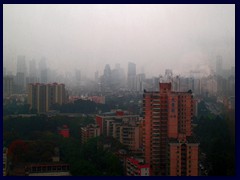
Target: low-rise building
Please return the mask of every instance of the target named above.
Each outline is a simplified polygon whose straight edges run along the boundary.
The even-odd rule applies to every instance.
[[[70,135],[68,126],[67,125],[63,125],[63,126],[58,128],[58,133],[62,136],[66,138],[69,138]]]
[[[126,160],[126,175],[129,176],[150,176],[150,165],[144,163],[144,159],[141,158],[129,157]]]
[[[26,166],[25,168],[25,172],[26,176],[69,176],[71,175],[69,171],[69,164],[59,164],[52,163],[54,164],[31,164]]]
[[[3,176],[6,176],[7,174],[7,156],[8,148],[4,147],[3,150]]]
[[[91,138],[95,137],[100,136],[100,130],[99,126],[94,124],[90,124],[90,125],[85,126],[87,127],[82,127],[81,130],[81,142],[82,144],[85,143]]]

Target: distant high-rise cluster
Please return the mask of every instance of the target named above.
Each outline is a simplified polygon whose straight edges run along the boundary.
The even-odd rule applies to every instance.
[[[120,66],[120,64],[116,64],[115,68],[113,69],[112,70],[109,64],[106,64],[105,66],[103,75],[100,78],[100,82],[99,81],[99,75],[97,71],[95,74],[95,79],[97,83],[100,83],[100,85],[101,86],[96,89],[101,92],[109,92],[118,90],[123,88],[124,87],[125,79],[124,71]]]
[[[50,84],[34,83],[36,84],[29,84],[28,87],[28,103],[30,104],[30,108],[33,109],[37,110],[38,113],[44,113],[50,110],[52,105],[57,104],[61,105],[66,102],[66,98],[65,85],[56,83]]]
[[[110,64],[106,64],[102,76],[97,70],[94,75],[94,80],[88,79],[85,72],[81,69],[76,68],[74,72],[65,72],[65,74],[60,74],[55,70],[50,69],[47,65],[47,59],[43,57],[38,62],[34,59],[27,61],[24,55],[17,56],[17,70],[15,76],[5,68],[3,68],[3,97],[24,96],[25,98],[28,91],[28,84],[33,83],[50,83],[55,82],[64,83],[71,97],[80,97],[107,96],[111,94],[125,93],[140,94],[142,93],[144,89],[148,91],[158,91],[159,86],[158,82],[171,82],[173,91],[186,91],[191,90],[197,96],[209,97],[210,96],[218,96],[218,99],[223,102],[226,99],[233,99],[235,96],[235,67],[231,67],[230,69],[225,69],[223,65],[223,60],[222,56],[217,56],[215,60],[216,64],[216,69],[215,73],[208,65],[199,65],[193,70],[189,70],[189,75],[175,74],[173,69],[166,69],[163,75],[160,74],[152,77],[147,77],[143,70],[139,73],[137,73],[137,64],[129,61],[126,71],[122,68],[120,64],[115,64],[114,68],[111,68]],[[28,63],[29,61],[29,66],[27,67]],[[231,106],[232,109],[235,106]]]

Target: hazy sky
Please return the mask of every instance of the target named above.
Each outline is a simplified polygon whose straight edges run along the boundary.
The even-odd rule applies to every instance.
[[[116,63],[120,63],[122,68],[126,68],[128,62],[136,62],[138,74],[142,69],[149,75],[158,75],[163,73],[166,68],[173,69],[174,73],[185,73],[195,68],[198,63],[202,65],[209,64],[214,65],[218,54],[223,57],[225,67],[227,67],[235,65],[235,5],[144,5],[31,5],[3,5],[3,38],[4,66],[11,70],[15,71],[17,55],[25,55],[27,60],[35,59],[37,61],[43,56],[47,58],[47,63],[51,68],[60,70],[60,72],[71,71],[78,69],[93,76],[93,73],[98,69],[101,74],[106,63],[110,64],[111,68],[114,68]]]

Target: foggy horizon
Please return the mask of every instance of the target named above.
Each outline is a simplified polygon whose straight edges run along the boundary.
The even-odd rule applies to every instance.
[[[215,71],[216,56],[222,56],[224,68],[230,68],[235,65],[235,5],[167,5],[163,4],[153,5],[84,5],[64,5],[3,5],[3,66],[11,71],[16,72],[17,56],[24,55],[26,58],[28,67],[30,60],[35,59],[37,64],[42,57],[46,58],[48,67],[64,74],[69,71],[73,73],[77,69],[86,76],[92,78],[97,70],[102,76],[105,65],[109,64],[112,70],[117,62],[124,69],[126,75],[128,62],[132,62],[136,64],[138,74],[143,72],[148,76],[157,76],[164,73],[165,69],[172,69],[174,74],[185,74],[199,66],[207,67],[208,65]]]
[[[235,159],[235,120],[235,95],[235,4],[89,4],[14,4],[3,4],[3,176],[160,176],[236,176]]]

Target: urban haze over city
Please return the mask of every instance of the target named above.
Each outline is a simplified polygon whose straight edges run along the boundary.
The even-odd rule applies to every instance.
[[[230,4],[126,4],[79,4],[75,5],[67,4],[30,5],[24,4],[9,5],[3,4],[3,176],[212,176],[217,175],[230,176],[235,175],[235,4]]]

